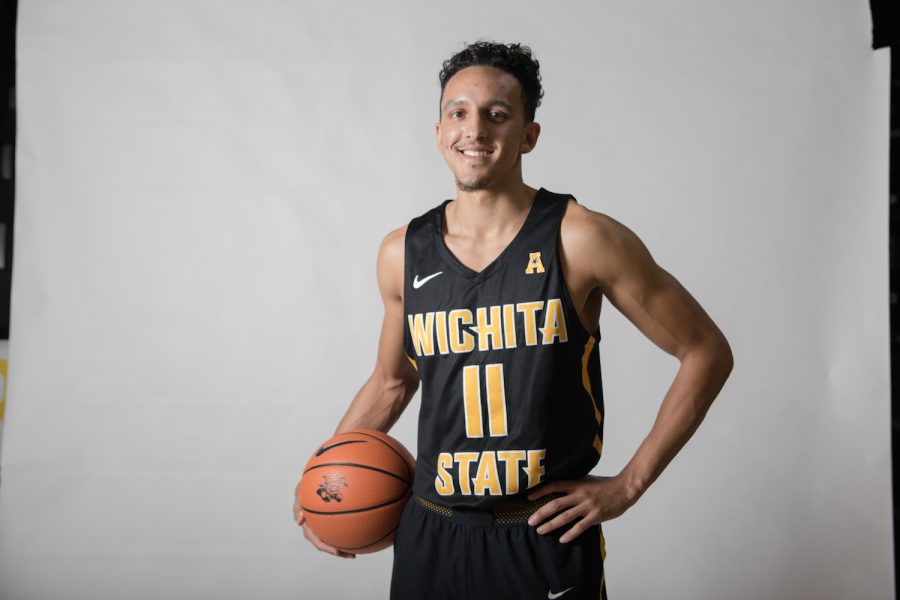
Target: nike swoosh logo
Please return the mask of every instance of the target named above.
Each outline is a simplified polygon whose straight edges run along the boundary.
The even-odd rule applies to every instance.
[[[552,591],[548,591],[548,596],[547,594],[548,599],[552,600],[558,598],[574,588],[574,586],[569,588],[558,593],[553,593]]]
[[[442,270],[441,272],[437,272],[424,278],[420,280],[417,274],[414,278],[413,285],[412,283],[414,289],[418,289],[430,280],[442,274]]]
[[[357,443],[363,443],[367,440],[351,440],[337,443],[329,446],[323,446],[316,452],[315,456],[320,456],[331,449],[343,445]]]

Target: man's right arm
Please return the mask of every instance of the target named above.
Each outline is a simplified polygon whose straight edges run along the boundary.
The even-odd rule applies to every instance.
[[[403,319],[404,252],[405,226],[388,234],[382,243],[379,253],[377,267],[377,278],[385,310],[375,367],[372,374],[359,391],[336,429],[336,433],[358,428],[367,428],[387,432],[399,417],[418,388],[419,380],[417,372],[404,350],[403,343],[404,326]]]
[[[387,234],[380,248],[377,263],[377,278],[385,310],[374,371],[356,395],[337,427],[335,434],[354,429],[365,428],[387,432],[397,420],[418,388],[419,379],[413,364],[404,351],[403,342],[404,329],[403,323],[404,247],[406,226]],[[323,542],[307,525],[295,492],[294,519],[303,528],[305,537],[319,550],[346,558],[355,557]]]

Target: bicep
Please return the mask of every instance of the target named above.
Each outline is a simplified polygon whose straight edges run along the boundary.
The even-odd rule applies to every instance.
[[[386,302],[378,349],[377,366],[385,376],[394,379],[412,380],[418,378],[417,373],[410,358],[406,353],[404,346],[404,321],[402,300]]]
[[[417,374],[404,348],[403,279],[404,239],[405,227],[388,235],[379,251],[377,274],[379,286],[384,306],[384,314],[378,348],[377,367],[387,378],[407,380],[417,379]]]
[[[598,284],[611,303],[645,335],[659,347],[668,353],[680,358],[689,350],[715,336],[721,335],[716,326],[700,305],[678,280],[657,264],[646,247],[635,234],[620,224],[615,224],[604,244],[606,253],[603,265],[598,271]]]

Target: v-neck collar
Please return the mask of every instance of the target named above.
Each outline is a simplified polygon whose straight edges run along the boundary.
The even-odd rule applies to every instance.
[[[519,243],[535,217],[539,212],[536,208],[539,202],[543,201],[546,192],[543,187],[537,190],[526,218],[513,238],[499,254],[486,266],[480,271],[476,271],[463,264],[450,250],[447,246],[443,236],[443,223],[446,218],[446,207],[452,199],[445,200],[435,212],[435,227],[436,245],[439,252],[447,262],[458,274],[469,279],[478,280],[485,279],[495,272],[505,263],[505,259]]]

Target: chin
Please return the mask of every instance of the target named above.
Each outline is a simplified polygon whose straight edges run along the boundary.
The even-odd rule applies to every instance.
[[[472,174],[470,173],[468,177],[455,177],[457,186],[460,190],[468,192],[482,190],[489,188],[494,182],[489,173],[482,173],[479,175]]]
[[[456,181],[458,189],[465,192],[469,192],[487,189],[490,185],[490,180],[478,180],[462,181],[458,179]]]

